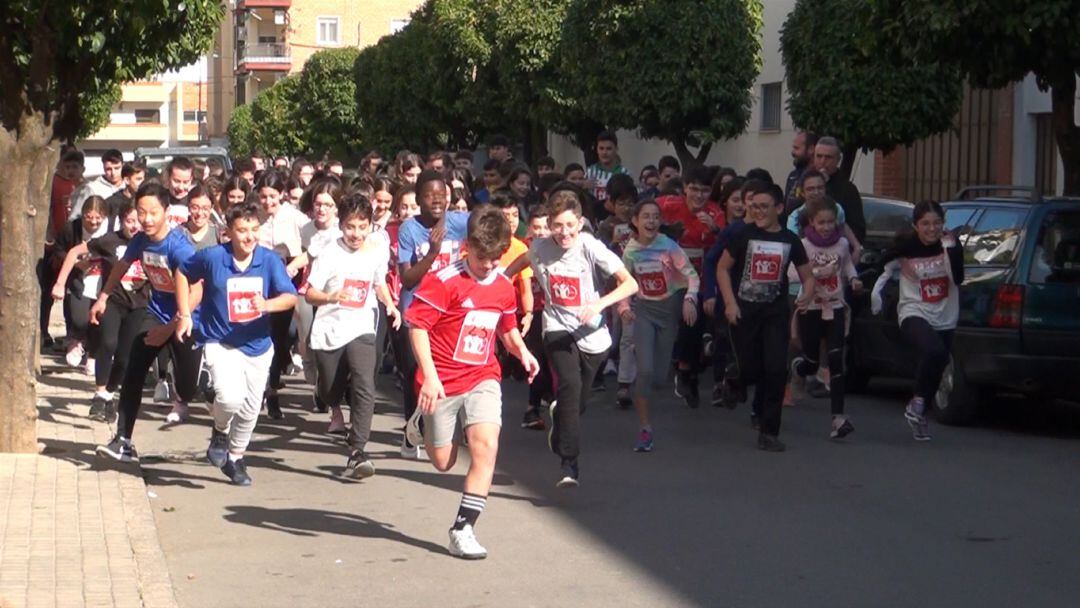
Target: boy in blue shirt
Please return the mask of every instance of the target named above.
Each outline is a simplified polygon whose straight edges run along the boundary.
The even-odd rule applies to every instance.
[[[258,418],[274,352],[270,335],[270,313],[292,310],[297,300],[296,291],[279,256],[270,250],[258,246],[259,208],[254,202],[232,206],[226,214],[228,242],[200,251],[183,263],[177,276],[177,302],[179,322],[176,327],[176,340],[190,340],[194,326],[187,286],[201,281],[203,297],[196,337],[204,345],[206,361],[215,389],[215,401],[212,407],[214,425],[207,453],[208,460],[223,471],[235,485],[248,486],[251,482],[243,458]]]

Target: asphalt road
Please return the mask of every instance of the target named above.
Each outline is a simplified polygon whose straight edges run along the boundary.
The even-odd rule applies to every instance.
[[[203,459],[210,419],[198,405],[187,425],[164,425],[165,408],[147,406],[135,436],[178,598],[183,607],[380,606],[710,606],[752,607],[831,606],[1076,606],[1080,599],[1080,440],[1080,415],[1072,407],[1007,404],[995,407],[980,428],[933,427],[933,442],[914,443],[902,417],[903,385],[879,387],[874,395],[848,401],[857,431],[842,445],[828,441],[828,401],[813,400],[785,410],[782,438],[790,449],[781,455],[757,452],[746,410],[688,409],[665,391],[655,409],[656,449],[652,454],[634,454],[635,415],[611,408],[613,381],[607,392],[596,394],[584,419],[582,487],[567,491],[554,488],[559,461],[547,451],[544,434],[519,428],[524,391],[505,383],[504,430],[495,485],[476,531],[491,554],[484,562],[463,562],[446,555],[446,531],[457,509],[465,463],[442,475],[425,463],[404,461],[397,454],[398,405],[380,400],[370,452],[377,461],[378,475],[357,485],[336,479],[345,462],[344,447],[324,434],[327,417],[299,408],[299,392],[284,421],[261,420],[247,460],[255,485],[237,489]],[[398,399],[382,376],[382,396]]]

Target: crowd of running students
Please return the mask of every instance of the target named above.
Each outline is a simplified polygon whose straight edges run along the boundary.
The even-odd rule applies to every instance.
[[[239,158],[229,176],[219,165],[176,157],[156,176],[112,150],[103,156],[104,177],[80,185],[82,155],[65,150],[54,181],[48,249],[42,265],[44,319],[52,300],[62,300],[67,327],[66,362],[95,376],[90,417],[117,425],[115,438],[97,453],[124,461],[138,458],[132,438],[148,377],[158,400],[168,403],[168,422],[183,423],[200,391],[214,420],[206,457],[237,486],[252,483],[243,457],[260,414],[281,420],[284,377],[302,367],[314,411],[330,414],[328,432],[344,434],[348,447],[343,477],[356,481],[376,473],[367,453],[379,370],[397,373],[405,422],[399,449],[404,458],[427,458],[442,472],[454,466],[460,446],[471,454],[461,504],[450,533],[450,552],[463,558],[485,557],[473,530],[490,488],[503,416],[501,383],[505,377],[528,382],[528,401],[517,407],[524,428],[546,430],[549,447],[560,459],[559,488],[580,483],[581,415],[608,373],[617,377],[616,405],[635,409],[640,423],[633,450],[653,451],[652,396],[673,374],[675,394],[691,408],[699,407],[701,376],[713,375],[711,404],[734,409],[754,386],[750,415],[760,450],[781,451],[782,403],[799,397],[825,366],[829,377],[816,388],[831,399],[830,437],[839,441],[855,430],[844,406],[844,346],[849,324],[848,294],[864,290],[853,265],[860,246],[839,205],[824,193],[828,174],[804,167],[788,195],[760,168],[740,177],[731,169],[697,166],[682,170],[672,156],[642,171],[637,182],[621,167],[614,134],[598,137],[596,165],[557,167],[551,158],[541,159],[534,170],[512,158],[505,138],[493,139],[475,184],[472,153],[399,154],[387,162],[374,152],[364,158],[356,175],[346,178],[341,163]],[[930,439],[925,415],[947,361],[964,268],[953,239],[942,230],[943,211],[933,202],[916,205],[912,231],[889,256],[871,299],[880,311],[880,291],[893,271],[900,273],[899,322],[923,355],[905,417],[916,440]]]

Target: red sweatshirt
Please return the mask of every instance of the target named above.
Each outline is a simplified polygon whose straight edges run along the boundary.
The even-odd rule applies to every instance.
[[[684,230],[678,242],[698,273],[702,272],[704,254],[716,241],[718,231],[726,225],[726,217],[720,206],[709,200],[697,213],[690,210],[683,195],[670,195],[657,198],[661,211],[662,220],[665,224],[682,223]],[[711,217],[715,225],[715,230],[710,228],[697,216],[702,212]]]

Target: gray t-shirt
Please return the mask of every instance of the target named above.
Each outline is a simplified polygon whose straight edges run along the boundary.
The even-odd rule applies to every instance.
[[[625,268],[620,258],[590,234],[582,233],[574,246],[569,249],[563,249],[550,238],[539,239],[532,242],[528,255],[535,277],[543,290],[545,301],[543,312],[543,333],[568,332],[574,336],[580,351],[592,354],[603,352],[612,346],[608,329],[602,323],[595,327],[582,324],[577,317],[581,306],[600,299],[596,280],[597,270],[606,278]]]

